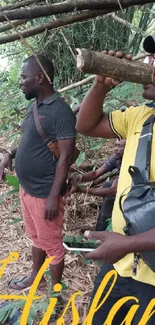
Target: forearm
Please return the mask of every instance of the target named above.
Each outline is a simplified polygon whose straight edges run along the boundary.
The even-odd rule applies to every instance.
[[[97,179],[96,171],[92,171],[88,172],[86,174],[82,175],[81,174],[81,178],[80,181],[85,182],[93,181]]]
[[[66,180],[68,175],[68,173],[70,166],[71,162],[69,161],[72,159],[63,159],[59,158],[56,169],[55,177],[54,178],[54,182],[52,186],[52,188],[50,192],[50,196],[59,197],[61,193],[61,191]]]
[[[110,89],[101,83],[96,81],[95,82],[86,96],[80,106],[80,109],[77,120],[77,131],[78,129],[81,133],[82,131],[82,127],[84,127],[84,131],[90,131],[99,123],[103,116],[103,103],[108,91]]]
[[[105,197],[112,197],[116,194],[116,190],[115,189],[111,187],[112,188],[96,188],[82,187],[78,187],[78,192],[83,193],[104,198]]]
[[[151,251],[155,250],[155,228],[143,233],[133,236],[131,236],[127,237],[129,242],[129,248],[131,253],[136,253],[140,252]]]

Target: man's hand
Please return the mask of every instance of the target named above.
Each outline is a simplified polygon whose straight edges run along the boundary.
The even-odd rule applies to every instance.
[[[52,221],[53,218],[57,217],[59,208],[59,199],[60,198],[56,197],[49,195],[49,197],[47,199],[45,206],[45,219],[51,221]]]
[[[72,176],[69,180],[69,186],[70,188],[69,193],[72,194],[73,194],[79,191],[78,181],[80,181],[80,176],[82,175],[75,175],[77,176]]]
[[[75,184],[72,184],[70,192],[70,194],[74,194],[75,193],[80,192],[80,187],[77,183],[73,183]]]
[[[3,158],[0,164],[0,180],[3,180],[5,178],[5,174],[4,172],[5,168],[8,168],[10,172],[11,170],[12,172],[12,159],[10,154],[8,153],[6,153]]]
[[[131,253],[130,249],[130,238],[132,237],[127,237],[123,235],[113,232],[108,232],[104,231],[100,232],[94,232],[86,231],[85,234],[84,234],[86,238],[90,239],[99,240],[101,241],[101,245],[96,249],[88,253],[82,253],[83,256],[88,259],[101,260],[105,262],[111,263],[115,263],[124,257],[128,254]]]
[[[96,81],[103,84],[108,87],[110,88],[116,86],[120,83],[120,81],[112,78],[110,77],[102,76],[98,75],[97,77],[96,75]],[[124,58],[128,60],[132,60],[132,56],[128,54],[127,55],[125,54],[121,51],[116,52],[112,50],[108,51],[107,53],[107,51],[103,51],[104,54],[107,54],[112,56],[116,56],[116,57],[121,59]]]

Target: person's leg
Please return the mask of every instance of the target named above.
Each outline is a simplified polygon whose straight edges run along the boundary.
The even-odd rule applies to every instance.
[[[110,219],[112,215],[113,205],[114,205],[115,197],[108,197],[104,199],[103,198],[103,202],[100,209],[99,214],[96,225],[96,231],[103,231],[107,228],[108,224],[108,219]],[[103,188],[107,188],[111,187],[112,183],[110,182],[106,182],[105,184],[104,182]]]
[[[45,205],[46,200],[36,199],[34,206],[33,215],[35,222],[37,231],[37,235],[39,243],[43,251],[45,251],[48,257],[55,257],[51,262],[50,266],[51,276],[51,287],[53,291],[55,284],[61,283],[62,276],[64,267],[64,251],[63,242],[62,229],[63,225],[64,207],[64,199],[60,198],[59,203],[59,210],[58,215],[51,221],[47,220],[46,221],[44,217]],[[52,314],[50,318],[50,322],[55,321],[59,316],[63,309],[64,305],[63,299],[61,294],[57,297],[58,301],[55,310],[55,314]]]
[[[112,290],[110,294],[104,303],[100,308],[100,309],[96,311],[93,318],[92,325],[103,325],[106,320],[109,313],[114,304],[121,298],[120,289],[119,284],[120,286],[120,279],[119,274],[117,280],[117,281]],[[112,265],[110,265],[104,264],[101,269],[100,272],[97,277],[94,284],[94,289],[92,294],[90,308],[97,291],[103,279],[109,271],[113,270],[114,269]],[[128,309],[126,305],[119,310],[114,318],[112,325],[120,325],[125,317],[128,311]],[[101,296],[100,301],[99,299],[98,306],[104,298],[110,287],[112,283],[112,280],[110,280],[107,285]]]
[[[33,267],[31,275],[29,279],[30,283],[33,283],[34,280],[39,271],[45,260],[46,256],[45,250],[44,252],[41,248],[39,248],[32,246],[32,255],[33,263]],[[42,280],[43,281],[45,282],[44,276]]]
[[[53,289],[54,285],[61,282],[63,272],[64,268],[64,258],[60,263],[53,265],[51,263],[50,267],[51,275],[52,285],[52,287]]]
[[[52,283],[52,289],[55,284],[61,282],[62,275],[64,267],[64,251],[63,242],[62,229],[63,225],[64,205],[64,201],[61,197],[59,203],[59,211],[58,216],[54,217],[52,221],[47,220],[46,221],[44,217],[45,205],[46,200],[44,199],[37,199],[37,197],[33,206],[33,219],[36,227],[39,244],[43,251],[45,251],[48,257],[52,257],[53,255],[54,259],[51,262],[50,266]]]
[[[30,239],[32,240],[33,244],[32,249],[32,253],[33,267],[30,276],[27,276],[19,277],[19,279],[15,279],[11,280],[10,285],[9,283],[10,288],[18,290],[18,289],[21,290],[31,286],[35,279],[35,278],[39,271],[45,260],[46,254],[40,247],[39,242],[37,237],[37,233],[35,225],[33,218],[31,214],[31,206],[33,206],[33,202],[34,198],[32,198],[29,194],[25,193],[23,189],[21,187],[20,189],[20,197],[22,213],[24,221],[26,227],[26,231]],[[46,283],[44,276],[43,276],[40,282],[40,287],[44,287]]]

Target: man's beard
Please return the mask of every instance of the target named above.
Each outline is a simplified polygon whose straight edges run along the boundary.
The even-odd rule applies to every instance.
[[[35,98],[34,92],[33,94],[31,93],[25,93],[25,96],[26,100],[30,100]]]

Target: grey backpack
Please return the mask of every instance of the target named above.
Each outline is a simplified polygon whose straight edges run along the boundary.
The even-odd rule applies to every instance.
[[[127,236],[143,233],[152,229],[155,228],[155,183],[149,181],[150,171],[151,149],[153,131],[153,127],[155,120],[155,116],[151,115],[144,123],[140,137],[134,166],[130,166],[128,171],[132,179],[132,185],[128,194],[125,194],[126,189],[122,194],[119,201],[120,208],[126,221],[126,225],[123,230]],[[155,271],[155,249],[154,251],[140,252],[134,255],[133,272],[135,276],[136,274],[138,261],[141,257],[154,273]],[[122,202],[123,196],[125,199],[123,203]]]

